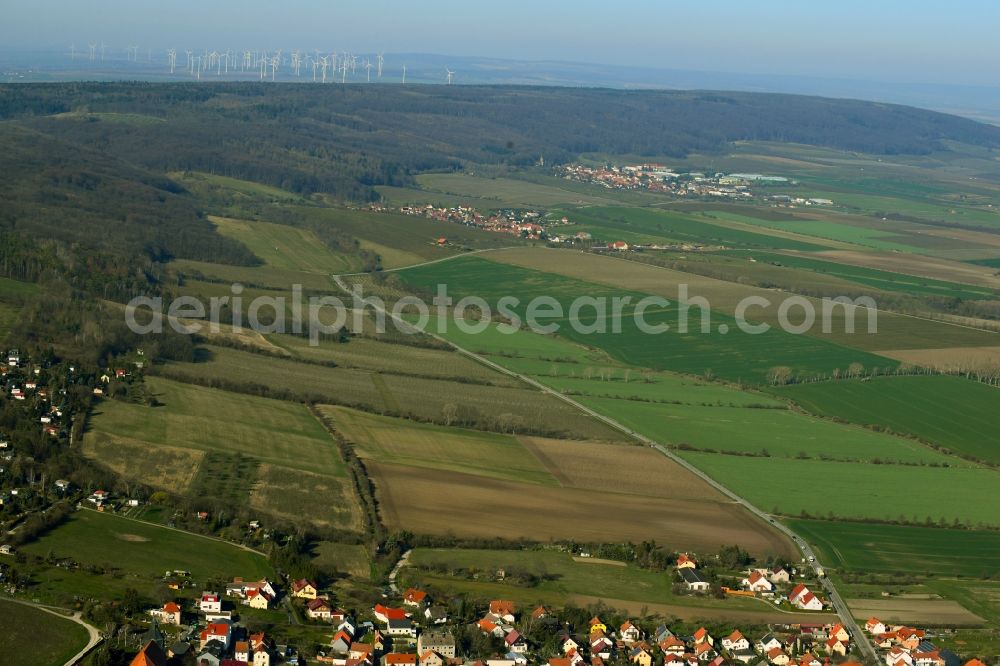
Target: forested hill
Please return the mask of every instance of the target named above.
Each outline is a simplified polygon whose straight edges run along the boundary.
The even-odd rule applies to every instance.
[[[548,165],[575,159],[582,153],[626,154],[665,159],[693,152],[721,152],[736,140],[788,141],[875,153],[923,153],[960,144],[1000,147],[1000,128],[944,114],[893,105],[771,94],[650,91],[536,87],[269,84],[264,83],[63,83],[0,85],[0,199],[0,232],[109,250],[157,262],[179,257],[247,264],[257,260],[244,246],[218,235],[193,197],[166,176],[168,172],[187,170],[208,172],[272,185],[301,194],[324,192],[342,200],[374,200],[376,184],[407,185],[415,173],[483,164],[530,165],[543,155]]]
[[[693,151],[719,152],[738,139],[803,143],[878,154],[921,154],[943,149],[951,142],[1000,147],[1000,128],[949,115],[907,107],[858,101],[771,94],[671,91],[647,91],[538,87],[264,84],[222,83],[180,84],[118,83],[64,83],[0,85],[0,118],[13,119],[43,133],[99,149],[111,155],[156,171],[186,169],[206,171],[272,184],[301,193],[323,191],[354,200],[373,197],[371,185],[405,183],[414,171],[456,167],[463,163],[528,164],[543,156],[551,165],[586,152],[641,155],[653,158],[679,157]]]

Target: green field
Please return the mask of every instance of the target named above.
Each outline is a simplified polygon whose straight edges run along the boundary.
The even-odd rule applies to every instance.
[[[693,307],[689,333],[678,333],[679,309],[672,301],[670,306],[648,308],[645,317],[646,322],[655,325],[665,324],[671,327],[666,333],[651,335],[640,330],[629,307],[624,307],[620,333],[613,333],[612,323],[607,321],[607,332],[574,331],[563,316],[538,318],[540,324],[560,323],[558,335],[580,344],[601,349],[618,361],[631,365],[698,375],[710,371],[717,376],[736,381],[763,382],[772,366],[790,366],[796,374],[826,373],[855,361],[867,366],[893,366],[894,361],[807,336],[787,334],[774,328],[761,335],[750,335],[738,330],[734,318],[712,311],[709,332],[701,333],[700,309]],[[479,296],[495,306],[500,297],[512,295],[521,300],[514,309],[524,320],[526,304],[537,296],[553,297],[560,303],[565,314],[574,298],[581,296],[604,297],[631,296],[633,305],[647,295],[639,292],[614,288],[567,277],[489,261],[476,257],[463,257],[448,262],[402,271],[403,279],[424,293],[433,291],[438,283],[448,283],[450,294],[457,298],[469,295]],[[584,308],[578,316],[584,326],[600,322],[592,308]]]
[[[360,457],[374,459],[380,462],[432,469],[443,469],[492,478],[554,486],[559,484],[547,469],[513,436],[451,427],[437,426],[388,417],[382,417],[344,408],[322,407],[322,412],[333,422],[338,432],[351,442]]]
[[[892,573],[897,572],[939,574],[944,576],[993,577],[1000,575],[1000,531],[973,531],[923,527],[791,519],[787,519],[788,526],[819,550],[822,563],[834,568],[855,571]]]
[[[995,499],[1000,491],[1000,473],[984,468],[944,468],[796,459],[751,458],[717,454],[680,451],[680,455],[760,508],[790,516],[798,516],[804,511],[813,516],[891,520],[903,519],[920,523],[929,518],[936,522],[942,519],[949,523],[958,520],[967,525],[1000,527],[1000,518],[995,509]]]
[[[781,236],[742,230],[713,224],[704,216],[687,215],[671,211],[640,208],[589,208],[565,212],[574,225],[567,228],[570,232],[585,231],[602,240],[622,240],[637,244],[652,244],[672,242],[759,248],[768,248],[813,251],[828,249],[824,244],[804,242]]]
[[[855,423],[888,427],[895,432],[914,436],[957,453],[1000,465],[1000,433],[996,416],[1000,411],[1000,389],[956,376],[899,376],[874,378],[868,381],[848,380],[802,384],[774,389],[775,393],[790,398],[808,410],[824,416],[835,417]]]
[[[0,598],[0,643],[4,653],[3,662],[23,666],[49,666],[66,663],[89,643],[87,631],[76,623],[40,609],[6,600]]]
[[[613,415],[616,420],[662,443],[677,445],[687,444],[699,449],[760,455],[764,451],[773,458],[803,458],[866,462],[875,461],[947,465],[970,468],[970,463],[936,452],[920,443],[859,428],[810,417],[790,410],[719,406],[660,404],[602,398],[580,397],[580,402],[602,413]]]
[[[482,200],[492,201],[495,207],[511,206],[520,207],[545,207],[570,204],[602,205],[615,204],[613,196],[603,196],[600,188],[593,188],[588,192],[581,192],[564,189],[556,184],[543,184],[530,182],[526,180],[507,178],[485,178],[462,173],[444,173],[442,174],[424,174],[417,177],[417,182],[425,192],[461,198],[465,197]]]
[[[108,569],[117,569],[141,578],[162,577],[167,570],[189,570],[194,580],[204,581],[210,578],[230,580],[236,575],[251,580],[274,575],[265,557],[232,544],[165,527],[89,510],[80,510],[65,523],[23,548],[27,552],[43,557],[51,552],[55,557],[70,558],[80,563]]]
[[[726,255],[753,259],[759,262],[806,270],[845,279],[850,281],[877,289],[923,296],[939,296],[974,300],[997,298],[999,294],[992,289],[874,269],[854,266],[802,256],[763,252],[727,251]]]

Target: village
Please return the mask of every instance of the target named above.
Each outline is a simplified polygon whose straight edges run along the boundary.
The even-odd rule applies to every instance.
[[[705,197],[736,201],[761,200],[783,207],[834,205],[831,199],[795,197],[785,194],[761,192],[761,187],[796,184],[786,177],[752,173],[729,173],[675,172],[662,164],[642,164],[591,166],[576,164],[563,165],[556,168],[556,175],[567,180],[598,185],[608,189],[621,190],[640,190],[686,198]]]
[[[794,623],[756,627],[754,632],[733,626],[715,635],[705,626],[683,632],[664,623],[644,625],[607,608],[587,620],[581,609],[559,611],[543,604],[523,608],[509,598],[484,601],[473,621],[462,620],[464,600],[443,597],[415,587],[387,590],[384,601],[355,613],[342,608],[311,579],[290,580],[282,587],[267,580],[247,581],[237,577],[222,590],[203,591],[200,596],[186,601],[172,600],[148,611],[150,627],[142,637],[143,647],[131,663],[136,666],[194,663],[200,666],[263,666],[312,663],[345,666],[606,666],[611,664],[637,666],[850,666],[861,663],[856,641],[869,641],[876,646],[886,666],[962,666],[955,654],[938,649],[924,630],[870,619],[864,625],[867,636],[852,636],[832,615],[818,613],[815,623]],[[279,644],[265,633],[248,631],[239,621],[240,608],[265,609],[290,605],[309,623],[328,627],[329,641],[303,656],[294,646]],[[792,585],[791,573],[783,567],[749,570],[737,592],[770,600],[780,596],[801,610],[823,610],[826,605],[803,584]],[[695,558],[682,554],[669,574],[694,591],[704,591]],[[963,666],[984,666],[974,658]],[[172,576],[188,572],[167,572]]]

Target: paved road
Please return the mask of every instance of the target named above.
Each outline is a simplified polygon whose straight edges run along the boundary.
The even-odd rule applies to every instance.
[[[419,331],[451,346],[460,353],[499,372],[528,384],[549,395],[554,397],[603,422],[615,429],[653,448],[701,479],[734,502],[740,505],[790,538],[817,575],[822,574],[824,570],[811,546],[793,531],[770,514],[761,510],[742,497],[716,481],[704,472],[657,442],[592,409],[538,381],[531,377],[517,373],[429,331]],[[823,575],[820,580],[840,620],[866,658],[877,662],[877,655],[874,648],[855,620],[853,615],[831,581]],[[404,330],[418,332],[417,328],[399,316],[383,309],[383,314],[392,318]],[[339,275],[333,275],[333,281],[348,294],[351,290]]]
[[[103,640],[101,633],[94,627],[82,619],[81,612],[74,612],[70,614],[64,609],[55,606],[51,606],[5,597],[1,597],[6,601],[36,608],[40,610],[56,616],[76,623],[84,627],[88,634],[88,644],[69,660],[63,666],[73,666],[77,663]]]

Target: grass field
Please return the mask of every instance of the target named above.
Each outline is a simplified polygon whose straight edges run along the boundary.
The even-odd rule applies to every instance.
[[[311,231],[293,226],[256,221],[210,216],[209,220],[213,222],[220,233],[243,243],[269,267],[286,270],[326,274],[350,271],[358,266],[357,260],[349,256],[333,252]]]
[[[896,432],[915,436],[960,454],[1000,465],[1000,431],[997,426],[996,414],[1000,413],[1000,390],[981,383],[954,376],[899,376],[876,378],[869,381],[849,380],[804,384],[774,389],[775,393],[792,399],[808,410],[824,416],[832,416],[856,423],[885,426]]]
[[[812,515],[825,517],[831,514],[840,518],[906,519],[921,522],[928,517],[935,521],[942,519],[950,523],[956,519],[970,525],[1000,526],[1000,517],[994,509],[994,499],[1000,491],[1000,473],[986,468],[943,468],[795,459],[754,458],[680,451],[681,455],[727,487],[747,498],[758,507],[791,516],[799,516],[804,510]],[[800,483],[801,491],[789,491],[790,483]]]
[[[1000,532],[959,530],[930,527],[904,526],[792,519],[787,519],[785,523],[821,552],[820,560],[832,568],[855,571],[895,573],[937,574],[945,576],[994,577],[1000,575]]]
[[[22,666],[47,666],[66,663],[89,642],[87,631],[76,623],[36,608],[0,599],[0,645],[3,649],[5,662]]]
[[[25,547],[24,551],[44,557],[50,552],[57,557],[70,558],[81,564],[88,564],[109,569],[117,569],[142,578],[161,577],[168,570],[189,570],[194,580],[213,578],[231,580],[234,575],[251,580],[274,575],[265,557],[231,544],[172,529],[91,510],[79,510],[65,523]]]
[[[306,515],[314,523],[352,529],[359,526],[359,517],[344,465],[334,441],[305,406],[182,383],[151,376],[145,380],[161,405],[153,407],[106,400],[97,405],[84,441],[85,453],[124,475],[174,491],[215,498],[293,519]],[[150,470],[162,470],[163,476],[150,476]]]
[[[354,406],[381,413],[412,414],[424,420],[443,421],[444,406],[452,404],[474,411],[482,425],[492,428],[494,419],[505,413],[519,416],[525,426],[536,432],[562,433],[584,439],[618,439],[613,430],[596,420],[581,417],[578,411],[560,401],[524,387],[484,385],[347,368],[335,368],[260,355],[221,347],[210,347],[210,359],[196,363],[170,363],[161,372],[167,376],[218,379],[240,383],[252,382],[324,402]]]
[[[368,414],[345,408],[322,406],[320,411],[333,422],[339,433],[352,443],[360,457],[381,462],[431,469],[443,469],[481,476],[527,483],[556,486],[557,482],[550,472],[513,436],[458,428],[416,423],[411,421]]]

